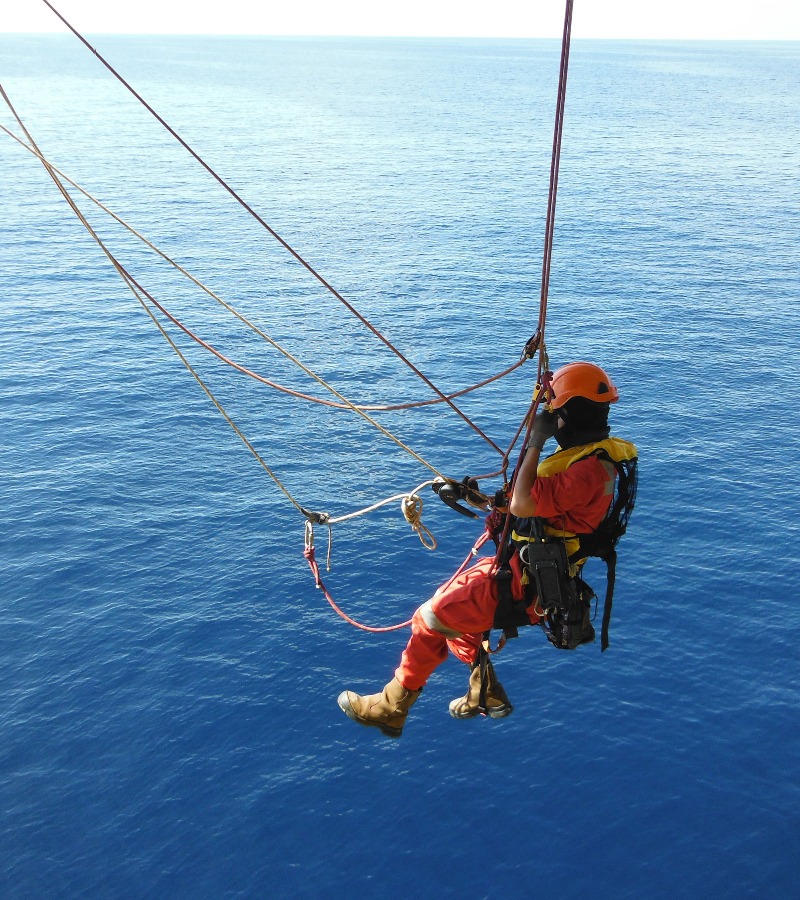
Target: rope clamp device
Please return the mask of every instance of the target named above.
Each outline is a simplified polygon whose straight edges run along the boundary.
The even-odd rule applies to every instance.
[[[488,511],[490,507],[489,499],[478,490],[478,483],[476,479],[467,476],[461,482],[449,481],[437,479],[431,485],[432,489],[446,505],[469,518],[478,519],[479,515],[463,505],[458,501],[464,501],[475,508],[484,511]]]
[[[316,512],[308,510],[300,506],[300,510],[307,520],[307,523],[320,524],[328,524],[331,518],[329,513],[322,512]]]
[[[539,348],[541,343],[541,333],[539,329],[534,334],[526,343],[521,354],[520,359],[523,360],[532,359]]]

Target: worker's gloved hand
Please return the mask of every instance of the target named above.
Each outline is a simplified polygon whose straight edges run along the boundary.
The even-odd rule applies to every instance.
[[[550,412],[545,409],[542,409],[537,412],[529,440],[528,446],[541,450],[547,439],[553,436],[556,430],[557,422],[557,413]]]

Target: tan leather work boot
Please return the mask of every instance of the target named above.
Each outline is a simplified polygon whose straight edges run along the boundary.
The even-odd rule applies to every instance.
[[[479,663],[474,665],[470,676],[468,690],[465,696],[454,700],[449,705],[450,714],[455,718],[471,718],[482,712],[493,718],[500,718],[510,715],[513,709],[504,689],[497,679],[491,662],[487,662],[486,669],[487,684],[485,694],[485,709],[481,709],[480,705],[481,681],[481,672]]]
[[[338,704],[348,717],[366,726],[377,726],[385,736],[400,737],[409,710],[422,691],[409,691],[394,677],[380,693],[367,696],[361,696],[351,691],[343,691],[338,698]]]

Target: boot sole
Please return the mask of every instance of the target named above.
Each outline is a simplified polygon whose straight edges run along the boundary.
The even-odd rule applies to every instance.
[[[505,718],[513,712],[513,706],[509,705],[496,708],[490,708],[484,712],[477,708],[464,713],[458,713],[451,708],[450,715],[456,719],[465,719],[474,718],[481,714],[485,715],[491,718]]]
[[[385,736],[393,738],[399,738],[402,733],[402,729],[382,723],[367,720],[360,717],[353,710],[345,690],[337,699],[337,703],[344,713],[352,720],[366,727],[377,727]]]
[[[480,712],[479,708],[469,709],[463,712],[457,712],[452,706],[448,709],[452,718],[459,719],[467,719],[476,717]]]

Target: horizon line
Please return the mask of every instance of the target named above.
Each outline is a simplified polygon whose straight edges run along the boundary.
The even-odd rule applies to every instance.
[[[352,34],[280,33],[206,32],[141,32],[99,31],[85,33],[97,37],[177,37],[300,39],[317,39],[454,40],[474,41],[489,40],[498,40],[518,42],[535,41],[561,42],[561,36],[459,35],[432,34],[428,35],[412,34]],[[692,37],[682,36],[652,37],[572,36],[572,43],[593,41],[602,42],[654,42],[719,43],[800,43],[800,38],[770,37]],[[0,31],[0,37],[60,37],[75,38],[69,31]]]

